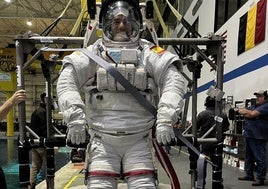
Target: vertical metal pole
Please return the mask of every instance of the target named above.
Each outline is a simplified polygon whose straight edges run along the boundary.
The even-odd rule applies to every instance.
[[[48,139],[51,135],[52,121],[52,102],[51,98],[52,100],[51,93],[51,82],[50,75],[47,79],[46,77],[46,100],[47,98],[46,109],[47,111],[46,112],[47,128],[47,137]]]
[[[18,104],[19,118],[19,130],[20,136],[19,134],[18,148],[18,152],[19,172],[19,176],[20,188],[28,188],[29,182],[30,173],[29,158],[29,149],[27,149],[25,144],[26,132],[26,117],[25,106],[25,102],[22,102]],[[16,40],[16,52],[17,72],[17,88],[19,89],[23,89],[25,88],[23,71],[24,57],[22,43],[20,40]]]
[[[193,139],[193,144],[197,143],[196,142],[195,140],[197,136],[196,116],[197,112],[197,79],[195,69],[193,72],[193,80],[192,97],[192,132],[194,140]],[[191,188],[193,189],[196,187],[197,173],[197,159],[196,154],[195,154],[188,149],[189,151],[190,157],[189,155],[190,164],[191,182]],[[195,64],[195,68],[196,70],[196,66]]]
[[[23,71],[23,67],[24,61],[22,42],[19,40],[17,40],[16,43],[16,53],[17,71],[17,85],[18,89],[24,89],[25,87]],[[25,138],[26,132],[25,126],[26,124],[26,119],[25,106],[25,102],[20,102],[22,103],[18,104],[19,117],[20,135],[20,141],[23,142]]]
[[[217,88],[223,91],[223,70],[224,70],[223,66],[223,62],[222,58],[223,50],[222,44],[219,44],[218,48],[217,59]],[[216,126],[217,133],[216,137],[218,140],[222,138],[222,131],[221,124],[217,124],[219,122],[216,122]],[[216,111],[216,115],[221,115],[222,113],[222,100],[218,101],[217,102]]]
[[[194,72],[193,74],[193,78],[194,84],[193,82],[192,97],[192,131],[193,137],[197,137],[197,127],[196,123],[197,109],[197,79]]]
[[[213,166],[212,173],[212,189],[223,189],[224,187],[222,181],[223,183],[222,173],[222,169],[223,157],[222,159],[223,146],[221,142],[223,133],[222,132],[222,124],[216,121],[216,131],[217,129],[216,137],[219,142],[215,149],[215,151],[213,155],[212,156],[212,162],[218,166]],[[223,48],[221,42],[218,46],[217,57],[217,88],[223,91],[223,60],[222,62]],[[217,101],[215,113],[217,115],[222,115],[222,100],[218,101]]]
[[[54,189],[54,183],[55,171],[55,167],[54,148],[52,147],[46,147],[47,161],[47,169],[46,173],[47,189]],[[47,129],[47,138],[49,138],[51,137],[52,119],[52,107],[51,88],[51,78],[50,73],[48,73],[48,77],[46,77],[46,100],[47,98],[46,111]],[[47,66],[51,66],[49,65],[44,65]]]
[[[190,98],[190,94],[191,96],[190,92],[187,92],[185,96],[185,104],[183,112],[182,121],[182,125],[181,123],[182,127],[183,128],[179,128],[183,130],[188,129],[186,128],[187,116],[188,110]]]

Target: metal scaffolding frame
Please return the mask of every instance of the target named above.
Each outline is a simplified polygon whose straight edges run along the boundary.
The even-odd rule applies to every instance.
[[[78,44],[82,45],[84,41],[84,37],[61,37],[27,36],[19,35],[15,37],[17,72],[17,89],[25,89],[24,76],[24,71],[41,55],[43,51],[51,51],[47,46],[55,44],[61,44],[65,45],[74,44]],[[217,88],[222,91],[223,89],[223,63],[222,58],[223,50],[222,43],[225,41],[222,37],[214,35],[209,38],[158,38],[159,45],[191,45],[202,58],[207,61],[212,68],[217,71],[217,79],[216,77]],[[19,115],[19,143],[18,152],[20,188],[24,188],[26,189],[29,183],[29,166],[29,147],[26,135],[26,119],[25,102],[23,102],[18,105]],[[199,143],[210,142],[218,142],[222,136],[221,125],[216,121],[216,138],[198,138],[197,135],[196,121],[197,109],[197,78],[193,72],[192,83],[192,126],[192,135],[185,135],[185,137],[195,137]],[[213,189],[217,189],[221,188],[222,182],[222,160],[219,159],[219,165],[212,169],[216,176],[213,181]],[[216,60],[215,65],[197,45],[209,45],[213,47],[213,50],[216,56]],[[49,147],[65,145],[65,139],[61,136],[54,139],[50,140]],[[29,54],[37,44],[39,45],[43,45],[43,47],[33,53],[31,59],[24,63],[24,54]],[[222,101],[217,101],[215,115],[221,115],[222,111]],[[195,184],[197,176],[196,170],[192,170],[192,179],[191,177],[192,188],[196,188]],[[50,188],[54,188],[54,174],[51,177],[51,184]],[[72,51],[76,49],[58,49],[58,51]],[[222,150],[218,150],[219,154],[216,155],[222,157]]]

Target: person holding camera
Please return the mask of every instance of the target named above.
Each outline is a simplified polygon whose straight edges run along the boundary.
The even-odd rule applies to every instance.
[[[254,181],[251,186],[260,186],[264,185],[264,181],[266,176],[266,145],[268,137],[268,111],[267,90],[261,90],[253,94],[256,96],[256,104],[252,105],[247,108],[238,109],[238,114],[245,116],[244,132],[246,152],[245,153],[245,167],[246,175],[237,179],[247,181]],[[257,170],[256,181],[254,178],[255,162],[257,166]]]

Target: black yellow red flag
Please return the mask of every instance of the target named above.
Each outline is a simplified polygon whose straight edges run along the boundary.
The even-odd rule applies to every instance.
[[[267,0],[260,0],[258,3],[251,7],[249,11],[245,13],[242,17],[240,17],[239,27],[238,42],[238,55],[252,48],[261,42],[264,41],[265,37],[265,32],[266,12],[266,6]]]

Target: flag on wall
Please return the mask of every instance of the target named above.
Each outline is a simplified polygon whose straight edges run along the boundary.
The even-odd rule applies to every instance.
[[[267,0],[261,0],[256,4],[246,13],[241,17],[240,18],[239,26],[238,43],[238,55],[252,48],[261,42],[264,41],[265,37],[265,32],[266,12],[266,4]]]

